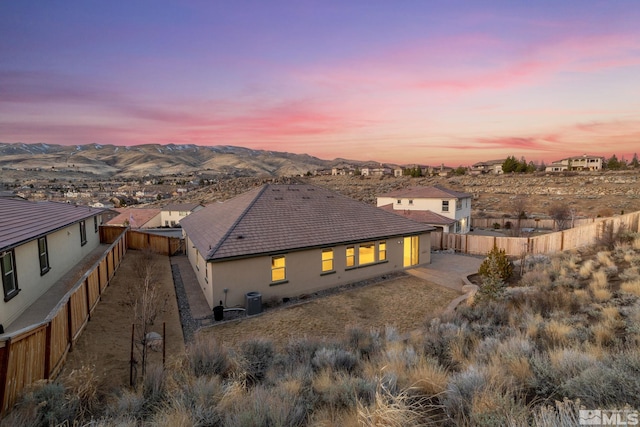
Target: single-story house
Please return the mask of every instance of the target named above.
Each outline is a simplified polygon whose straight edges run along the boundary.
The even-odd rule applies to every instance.
[[[471,194],[455,191],[437,185],[428,187],[413,187],[397,190],[377,196],[377,206],[386,211],[433,226],[445,232],[464,234],[470,231],[471,219]]]
[[[0,268],[3,291],[3,298],[0,302],[0,330],[4,330],[28,307],[42,295],[66,273],[100,244],[99,227],[102,221],[102,209],[57,202],[34,202],[20,199],[0,198]]]
[[[188,257],[208,303],[212,307],[222,301],[225,306],[244,306],[246,293],[257,292],[266,299],[277,299],[297,296],[390,273],[430,262],[430,233],[433,227],[406,219],[323,188],[310,185],[278,185],[268,184],[249,191],[225,202],[209,205],[181,220]]]

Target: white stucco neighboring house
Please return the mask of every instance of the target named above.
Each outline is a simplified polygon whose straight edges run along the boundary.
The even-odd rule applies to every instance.
[[[439,186],[430,187],[413,187],[402,189],[379,195],[377,199],[377,206],[384,210],[401,216],[428,224],[438,228],[445,232],[464,234],[470,231],[472,194],[455,191]]]
[[[176,227],[182,219],[191,214],[205,207],[198,203],[179,203],[177,204],[170,204],[161,208],[160,219],[161,226],[170,227]]]
[[[579,171],[597,171],[603,169],[604,161],[604,157],[598,156],[592,156],[585,154],[584,155],[565,158],[554,162],[546,167],[544,171],[548,172]]]
[[[99,226],[102,221],[102,209],[48,201],[44,202],[35,202],[17,199],[0,198],[0,270],[3,289],[2,300],[0,300],[0,321],[1,329],[6,329],[21,313],[41,296],[66,273],[100,245]]]
[[[497,174],[504,174],[502,167],[506,159],[498,159],[496,160],[490,160],[486,161],[478,162],[472,165],[470,173],[475,175],[480,174],[488,173]]]
[[[258,292],[265,299],[289,298],[386,274],[430,262],[430,233],[433,227],[406,219],[320,187],[300,184],[288,185],[267,184],[222,203],[211,204],[181,220],[188,256],[208,303],[212,307],[222,301],[224,306],[243,306],[247,293]]]

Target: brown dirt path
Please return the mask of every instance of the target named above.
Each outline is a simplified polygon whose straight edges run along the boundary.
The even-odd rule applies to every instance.
[[[106,391],[129,385],[129,367],[131,339],[131,328],[134,310],[131,304],[130,288],[140,285],[141,280],[135,272],[143,255],[142,251],[128,250],[120,266],[110,284],[106,289],[86,328],[67,357],[66,364],[58,379],[63,380],[74,370],[86,366],[94,366],[96,375],[100,378],[101,388]],[[152,254],[158,289],[162,296],[161,300],[166,302],[151,330],[162,334],[163,321],[166,325],[166,352],[167,360],[173,356],[183,354],[185,350],[184,343],[173,283],[169,257]],[[149,364],[162,364],[162,352],[149,351]]]

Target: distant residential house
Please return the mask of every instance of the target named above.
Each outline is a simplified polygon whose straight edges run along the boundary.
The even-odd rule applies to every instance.
[[[395,177],[402,177],[404,172],[402,168],[396,168],[393,170],[394,176]]]
[[[3,299],[0,303],[0,324],[3,329],[8,327],[21,313],[42,295],[65,274],[100,244],[99,227],[102,221],[102,210],[88,207],[56,202],[36,202],[7,198],[0,198],[0,267],[3,290]]]
[[[550,172],[575,171],[597,171],[603,169],[604,161],[604,157],[596,156],[591,156],[584,154],[585,155],[571,157],[555,161],[546,167],[545,171]]]
[[[119,214],[111,219],[106,224],[108,225],[126,227],[130,227],[133,229],[140,229],[157,228],[162,225],[161,218],[161,209],[157,208],[138,208],[128,207],[126,208],[119,208],[115,209]]]
[[[97,201],[92,203],[91,202],[90,206],[96,208],[100,208],[111,209],[115,206],[113,202],[109,201]]]
[[[377,176],[390,175],[392,172],[391,168],[385,167],[381,167],[373,168],[365,167],[361,169],[361,175],[364,176]]]
[[[181,220],[188,256],[208,303],[212,307],[221,301],[228,306],[244,305],[246,293],[259,292],[266,300],[293,297],[381,275],[430,262],[430,226],[409,220],[319,187],[301,185],[266,185],[252,190],[227,201],[210,205]]]
[[[203,205],[196,203],[182,203],[180,204],[171,204],[166,206],[161,209],[160,218],[161,225],[167,227],[176,227],[182,219],[191,214],[203,208]]]
[[[488,173],[497,174],[504,174],[502,167],[506,159],[499,159],[497,160],[492,160],[480,162],[476,163],[472,165],[470,173],[475,175],[480,174]]]
[[[446,232],[464,234],[470,231],[471,217],[471,203],[472,195],[467,193],[459,192],[438,186],[430,187],[413,187],[397,190],[377,196],[377,206],[389,212],[436,227]]]

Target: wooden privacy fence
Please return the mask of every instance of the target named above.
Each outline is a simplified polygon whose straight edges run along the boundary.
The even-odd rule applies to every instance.
[[[512,228],[516,226],[518,219],[516,218],[472,218],[471,223],[472,227],[477,228],[494,228],[494,224],[498,224],[499,228],[507,228],[507,223],[510,223]],[[527,228],[551,230],[556,228],[555,220],[551,219],[538,219],[524,218],[520,220],[520,228]],[[576,227],[593,223],[600,220],[602,218],[582,218],[573,220],[573,227]],[[567,223],[570,227],[572,221],[568,218]]]
[[[171,256],[182,250],[182,240],[178,238],[159,235],[135,230],[127,229],[127,241],[128,249],[149,249],[156,253],[167,256]],[[122,232],[123,227],[115,226],[102,226],[100,230],[101,241],[107,243],[111,242],[117,234]]]
[[[535,254],[556,252],[578,248],[594,244],[602,239],[606,239],[622,230],[638,232],[640,228],[640,211],[628,214],[604,219],[600,218],[590,223],[570,229],[532,237],[500,237],[456,234],[437,232],[431,232],[431,248],[435,250],[454,250],[461,253],[479,255],[485,255],[495,246],[504,250],[508,256],[519,256],[525,253]]]
[[[67,355],[84,329],[100,299],[101,295],[114,275],[126,252],[128,234],[120,227],[120,235],[112,235],[113,241],[102,257],[78,280],[46,318],[43,322],[25,328],[0,338],[0,414],[11,408],[25,388],[38,380],[55,378],[61,370]]]

